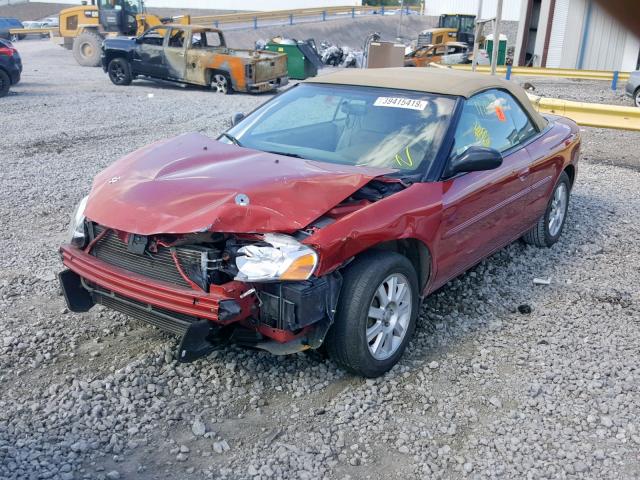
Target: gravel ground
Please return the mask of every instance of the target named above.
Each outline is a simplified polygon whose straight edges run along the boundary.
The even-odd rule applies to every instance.
[[[231,111],[249,111],[269,96],[220,96],[203,89],[171,87],[141,81],[123,89],[111,85],[101,70],[78,67],[68,52],[42,41],[20,43],[26,66],[23,82],[1,101],[0,272],[0,478],[31,479],[294,478],[298,479],[483,478],[637,478],[640,471],[640,372],[637,367],[640,344],[640,170],[638,162],[640,135],[593,129],[584,130],[584,157],[572,198],[569,221],[561,242],[545,251],[515,242],[425,300],[416,334],[402,362],[384,377],[374,381],[351,377],[314,353],[283,357],[228,347],[192,364],[178,366],[170,357],[177,341],[148,326],[100,308],[83,315],[67,312],[54,275],[62,268],[55,249],[65,238],[70,211],[89,188],[92,176],[120,156],[154,140],[193,130],[215,135],[227,127]],[[590,93],[570,82],[545,82],[545,88],[567,98]],[[552,278],[549,286],[532,285],[535,277]]]

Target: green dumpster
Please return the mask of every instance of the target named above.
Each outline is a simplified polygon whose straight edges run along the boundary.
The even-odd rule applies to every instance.
[[[500,38],[498,48],[497,65],[505,65],[506,63],[507,40],[507,36],[503,34],[500,34]],[[488,54],[490,61],[492,60],[493,48],[493,34],[486,35],[485,45],[484,47]]]
[[[287,56],[287,63],[288,75],[290,79],[302,80],[317,75],[317,68],[308,56],[304,54],[298,43],[292,40],[284,40],[285,43],[268,42],[265,49],[270,51],[274,51],[280,53],[285,53]]]

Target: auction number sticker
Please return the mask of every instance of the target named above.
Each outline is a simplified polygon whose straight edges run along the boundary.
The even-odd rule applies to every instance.
[[[374,106],[388,107],[409,109],[421,111],[425,109],[428,103],[427,101],[423,100],[410,99],[397,97],[378,97],[374,103]]]

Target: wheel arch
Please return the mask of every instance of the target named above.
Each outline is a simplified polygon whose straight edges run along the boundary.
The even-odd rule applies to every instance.
[[[213,77],[213,75],[220,73],[221,74],[225,74],[228,78],[230,80],[232,87],[233,85],[233,80],[231,76],[229,71],[221,68],[207,68],[205,72],[205,77],[207,85],[210,85]]]
[[[121,58],[125,60],[130,63],[131,63],[130,55],[127,52],[123,51],[115,50],[111,50],[113,51],[108,51],[105,53],[106,65],[107,67],[111,61],[117,58]]]
[[[576,168],[573,164],[569,164],[562,170],[566,173],[569,178],[570,182],[570,188],[573,187],[576,175]]]
[[[421,293],[425,291],[434,270],[433,265],[433,259],[429,247],[421,240],[414,238],[402,238],[382,242],[374,245],[358,253],[356,256],[360,256],[364,254],[368,254],[377,250],[382,250],[393,251],[399,253],[407,258],[415,268]]]

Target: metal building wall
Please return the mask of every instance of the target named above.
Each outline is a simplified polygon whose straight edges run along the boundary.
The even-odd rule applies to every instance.
[[[551,32],[547,57],[547,68],[559,68],[562,64],[562,56],[567,24],[568,13],[569,13],[570,0],[556,0],[553,22]]]
[[[623,53],[627,35],[627,31],[612,17],[605,12],[597,3],[593,2],[591,14],[585,25],[586,33],[586,43],[581,47],[585,50],[578,55],[577,68],[603,70],[616,70],[620,68]]]

